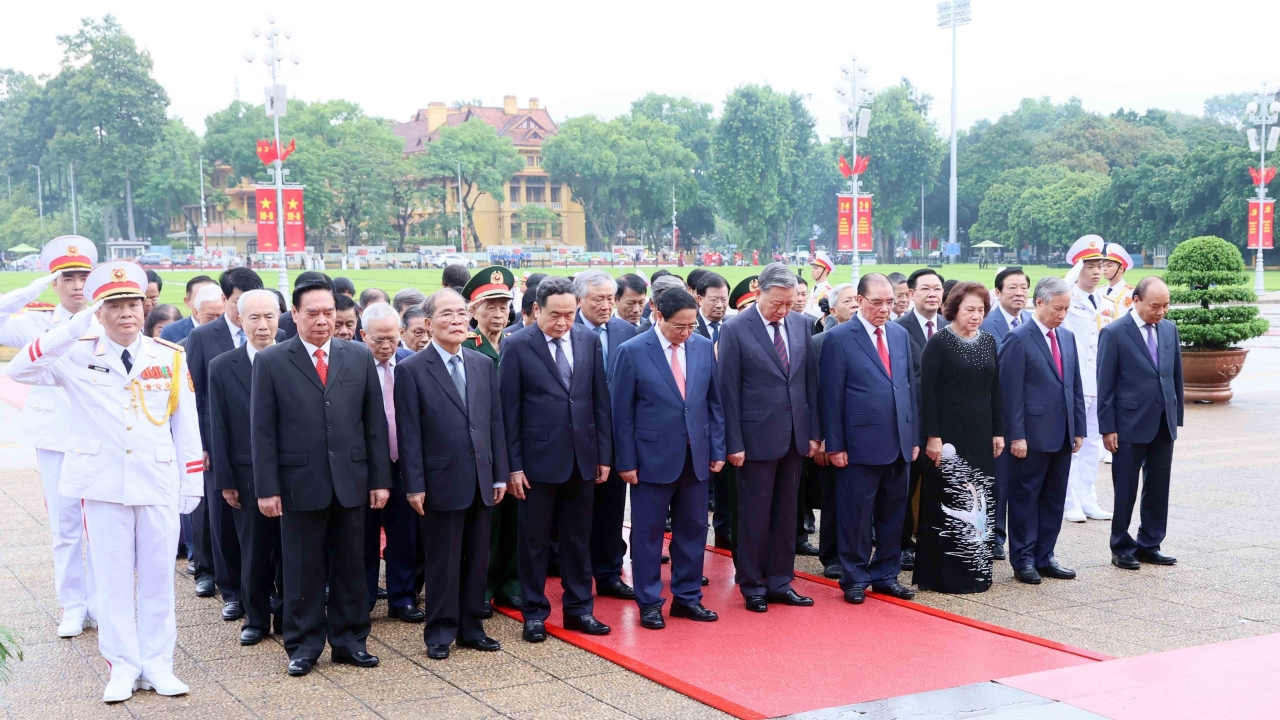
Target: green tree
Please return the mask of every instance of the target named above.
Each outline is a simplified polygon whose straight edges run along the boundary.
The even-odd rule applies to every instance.
[[[587,242],[588,250],[599,251],[604,249],[612,242],[610,232],[604,225],[610,202],[609,194],[618,172],[617,142],[613,136],[616,128],[591,114],[567,120],[559,126],[558,134],[546,140],[543,145],[542,168],[548,172],[553,183],[562,183],[569,187],[575,200],[583,206],[588,229]]]
[[[1055,249],[1066,248],[1079,237],[1093,231],[1092,210],[1094,200],[1109,182],[1106,176],[1093,173],[1079,173],[1067,171],[1061,178],[1041,187],[1033,187],[1023,192],[1011,209],[1008,221],[1009,230],[1015,238],[1038,248]]]
[[[180,213],[185,205],[197,203],[199,199],[199,162],[200,140],[194,132],[178,119],[167,121],[159,140],[147,155],[135,196],[148,226],[154,229],[153,237],[159,239],[167,232],[171,216]],[[193,224],[187,229],[194,234],[195,228]]]
[[[461,191],[464,216],[476,250],[481,249],[482,244],[475,228],[473,213],[476,201],[483,195],[488,194],[500,202],[505,198],[505,184],[526,165],[509,138],[499,137],[493,129],[477,117],[455,127],[447,126],[441,128],[439,138],[429,145],[427,165],[434,177],[455,179],[461,174]]]
[[[644,116],[676,127],[676,140],[683,146],[694,153],[697,159],[692,172],[698,184],[698,195],[678,212],[682,239],[688,241],[713,233],[715,229],[716,200],[709,176],[712,161],[711,150],[716,125],[711,104],[697,101],[685,96],[679,97],[650,93],[632,103],[631,112],[633,117]]]
[[[763,247],[768,220],[776,216],[781,208],[794,156],[791,102],[789,98],[767,86],[745,85],[733,90],[726,99],[722,116],[713,137],[710,179],[721,211],[742,230],[751,247]]]

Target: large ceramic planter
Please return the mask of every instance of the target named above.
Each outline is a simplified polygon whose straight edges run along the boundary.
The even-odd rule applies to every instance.
[[[1184,392],[1185,402],[1227,402],[1233,397],[1231,382],[1240,372],[1249,350],[1236,348],[1219,351],[1182,349],[1181,353],[1183,365]]]

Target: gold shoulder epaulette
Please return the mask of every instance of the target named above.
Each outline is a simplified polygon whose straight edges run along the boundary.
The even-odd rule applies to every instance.
[[[53,312],[57,307],[52,303],[33,301],[28,303],[24,306],[23,310],[27,311],[44,312]]]
[[[467,335],[467,339],[474,339],[479,337],[478,333],[474,331],[469,331]]]
[[[86,341],[96,341],[100,337],[97,335],[84,335],[79,338],[79,340]]]
[[[161,338],[155,338],[156,342],[165,346],[171,349],[182,352],[186,350],[184,347],[175,343],[165,340]]]

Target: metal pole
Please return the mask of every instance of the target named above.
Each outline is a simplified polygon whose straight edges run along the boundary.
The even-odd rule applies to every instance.
[[[852,257],[851,282],[857,283],[860,278],[859,217],[859,175],[854,173],[851,177],[851,189],[853,205],[852,226],[853,253]],[[856,168],[858,159],[857,143],[860,103],[859,99],[857,77],[859,73],[856,61],[849,74],[851,90],[850,97],[852,125],[850,132],[853,159]]]
[[[678,240],[676,204],[675,188],[673,184],[672,189],[672,235],[673,237],[672,252],[673,257],[677,254],[677,244]]]
[[[464,218],[463,203],[461,166],[459,161],[457,167],[457,185],[458,205],[459,227],[459,246],[462,253],[466,253]]]
[[[925,221],[925,184],[922,179],[921,186],[921,218],[920,235],[919,239],[921,251],[921,257],[924,257]]]
[[[280,103],[282,99],[274,96],[278,87],[277,80],[278,60],[275,59],[274,53],[278,36],[270,33],[269,46],[271,54],[271,69],[273,109],[274,137],[276,156],[274,163],[276,192],[276,217],[277,233],[281,264],[278,276],[278,288],[283,295],[288,296],[287,255],[286,251],[284,218],[282,213],[283,203],[283,168],[279,154],[281,147],[279,124]]]
[[[40,167],[35,165],[29,165],[29,168],[35,169],[37,173],[38,206],[40,220],[43,221],[42,187],[42,179]]]
[[[78,234],[78,218],[74,176],[74,164],[69,162],[69,174],[71,193],[72,208],[73,234]]]
[[[201,241],[202,251],[201,256],[202,260],[207,247],[207,227],[206,204],[204,191],[203,174],[203,158],[199,157],[199,164],[200,205],[201,221]]]
[[[957,197],[958,191],[957,168],[957,52],[957,17],[956,4],[953,0],[951,10],[952,59],[951,118],[949,200],[949,242],[953,243],[957,242]]]
[[[1255,279],[1254,290],[1256,294],[1260,296],[1265,293],[1263,250],[1264,228],[1264,201],[1266,197],[1265,167],[1267,139],[1267,122],[1270,117],[1270,103],[1265,82],[1261,99],[1261,135],[1259,139],[1260,159],[1259,171],[1263,180],[1258,186],[1259,215],[1257,224],[1258,228],[1258,239],[1255,260]]]

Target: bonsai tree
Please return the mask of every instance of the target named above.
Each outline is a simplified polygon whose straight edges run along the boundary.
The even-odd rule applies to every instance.
[[[1171,304],[1196,306],[1171,309],[1166,316],[1176,324],[1184,348],[1191,350],[1222,351],[1249,339],[1265,334],[1269,327],[1268,321],[1259,317],[1258,307],[1246,304],[1256,300],[1256,295],[1248,285],[1249,278],[1239,249],[1224,239],[1214,236],[1204,236],[1189,239],[1179,244],[1169,257],[1164,279],[1171,289]]]

